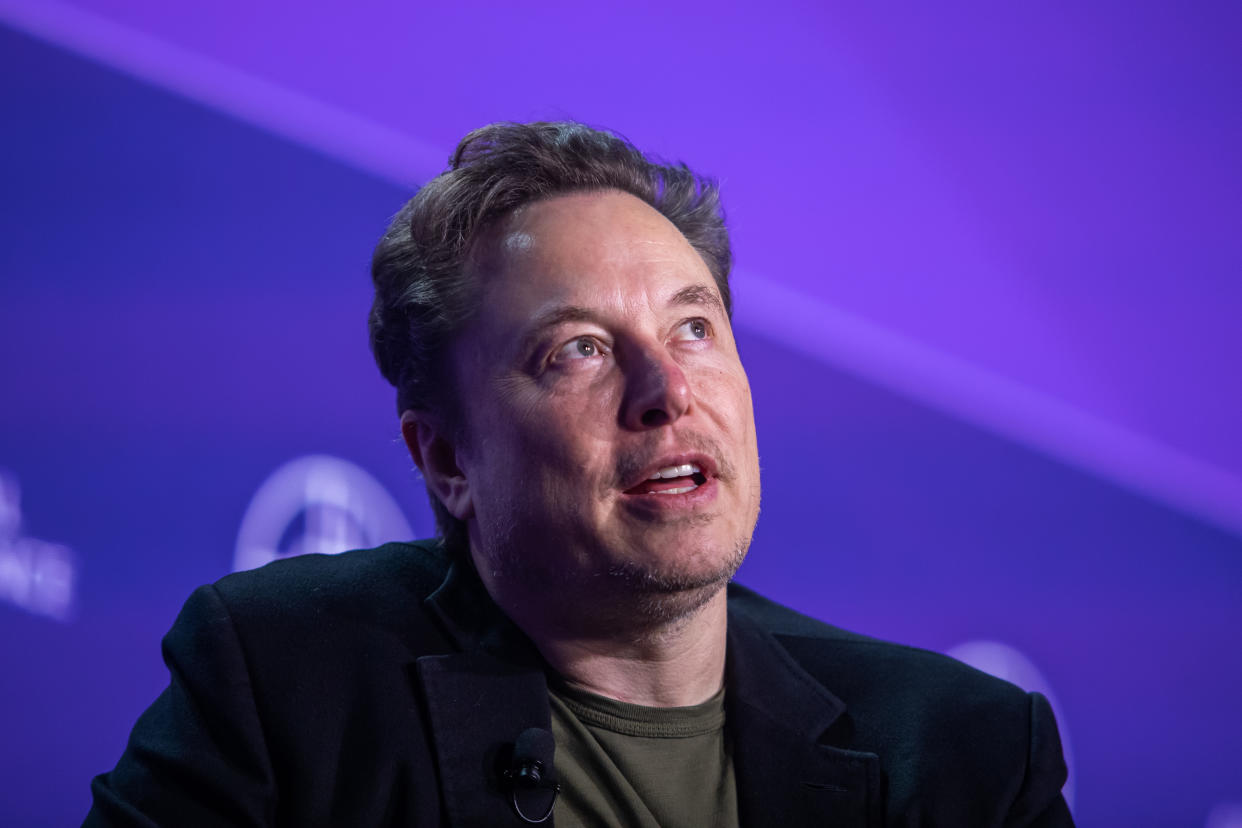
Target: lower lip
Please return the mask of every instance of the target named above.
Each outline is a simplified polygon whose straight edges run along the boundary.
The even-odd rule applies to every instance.
[[[687,511],[701,508],[711,503],[716,499],[718,492],[717,480],[713,477],[708,479],[702,484],[690,491],[678,494],[623,494],[621,500],[628,505],[645,512],[655,513]]]

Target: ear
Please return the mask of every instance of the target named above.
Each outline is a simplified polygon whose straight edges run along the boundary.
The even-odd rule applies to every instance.
[[[426,412],[407,410],[401,416],[402,434],[412,459],[422,474],[428,486],[453,516],[464,522],[474,515],[469,482],[457,462],[457,446],[452,436],[444,432]]]

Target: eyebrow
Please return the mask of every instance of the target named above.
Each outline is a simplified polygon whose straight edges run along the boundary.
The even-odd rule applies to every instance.
[[[598,322],[600,318],[598,313],[587,307],[575,305],[560,305],[547,310],[534,318],[528,331],[522,339],[521,353],[528,354],[533,350],[538,339],[547,331],[560,325],[573,322]],[[715,290],[705,285],[690,285],[675,292],[666,303],[666,307],[680,307],[695,306],[706,307],[725,315],[723,303]]]
[[[519,353],[526,355],[531,354],[540,338],[549,330],[566,323],[575,322],[589,322],[597,320],[597,315],[586,307],[571,305],[562,305],[550,309],[536,316],[522,340]]]
[[[725,316],[725,310],[722,302],[716,290],[705,285],[692,285],[683,288],[674,293],[667,304],[671,307],[678,306],[705,306]]]

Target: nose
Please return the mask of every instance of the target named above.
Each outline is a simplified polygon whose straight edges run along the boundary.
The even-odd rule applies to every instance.
[[[635,360],[627,374],[627,385],[622,417],[625,427],[635,430],[646,430],[673,423],[685,414],[690,407],[691,391],[681,367],[665,353],[645,352]]]

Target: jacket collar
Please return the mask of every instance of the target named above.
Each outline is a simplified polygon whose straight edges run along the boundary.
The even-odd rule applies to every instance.
[[[849,726],[845,704],[801,667],[772,634],[745,613],[731,606],[729,616],[726,703],[742,825],[802,825],[879,826],[883,824],[882,783],[877,755],[844,749],[827,743],[835,726]]]
[[[502,782],[502,775],[519,734],[530,728],[552,729],[543,661],[530,641],[491,601],[472,566],[459,558],[453,561],[441,586],[425,600],[425,604],[459,652],[417,658],[417,672],[424,693],[447,825],[456,826],[502,826],[523,824],[513,811],[509,791]]]
[[[769,631],[730,603],[726,687],[727,718],[737,784],[741,825],[882,826],[882,793],[878,757],[827,744],[832,726],[849,723],[844,703],[804,670]],[[532,643],[491,600],[471,565],[459,559],[453,562],[441,586],[426,599],[426,605],[461,652],[418,658],[418,669],[426,700],[449,825],[498,825],[519,824],[499,780],[506,753],[525,728],[551,728],[545,664]]]
[[[438,588],[425,599],[425,606],[437,619],[451,642],[464,652],[481,650],[504,660],[542,671],[547,666],[531,641],[492,600],[468,556],[460,555],[452,558],[443,581]]]

